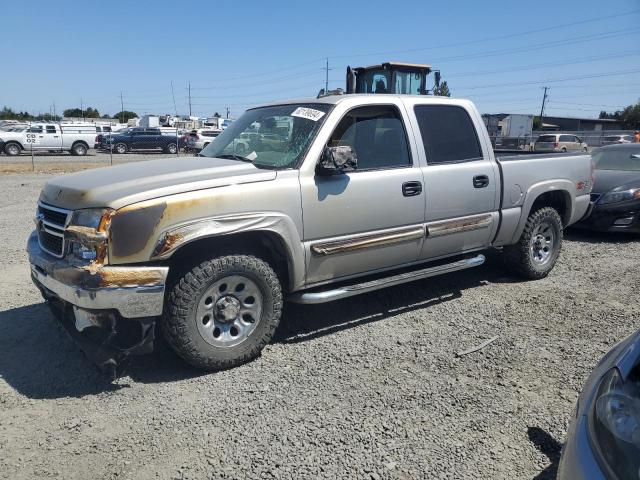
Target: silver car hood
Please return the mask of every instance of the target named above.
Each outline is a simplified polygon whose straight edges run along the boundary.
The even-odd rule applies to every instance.
[[[251,164],[233,160],[202,157],[178,157],[172,158],[123,164],[117,166],[87,170],[53,178],[46,183],[40,195],[40,201],[53,206],[69,209],[108,207],[116,209],[134,203],[168,195],[234,184],[268,181],[276,178],[276,172],[257,168]]]

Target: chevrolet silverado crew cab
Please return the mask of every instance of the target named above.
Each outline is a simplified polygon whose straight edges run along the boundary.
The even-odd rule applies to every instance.
[[[232,367],[255,358],[272,337],[278,325],[284,300],[306,304],[333,301],[401,283],[482,265],[483,249],[501,249],[505,262],[525,279],[541,279],[551,271],[560,253],[563,228],[581,219],[589,208],[592,169],[589,155],[536,155],[495,158],[481,116],[471,102],[440,97],[401,95],[350,94],[274,104],[250,109],[224,131],[197,156],[148,161],[80,172],[48,180],[41,193],[37,208],[36,229],[27,241],[33,279],[52,309],[95,362],[106,367],[117,365],[126,356],[151,350],[157,326],[174,350],[191,365],[210,370]]]
[[[34,123],[25,128],[10,132],[0,132],[0,141],[4,142],[4,151],[7,155],[15,156],[24,151],[28,153],[32,151],[49,151],[53,152],[68,151],[73,155],[80,156],[86,155],[90,147],[94,145],[96,127],[91,124],[58,124]]]

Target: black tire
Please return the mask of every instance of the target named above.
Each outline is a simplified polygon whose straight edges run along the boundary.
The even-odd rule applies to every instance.
[[[84,156],[88,153],[88,148],[85,144],[81,143],[77,143],[73,145],[71,150],[71,154],[75,156]]]
[[[561,152],[565,153],[567,152],[567,148],[566,147],[562,147],[561,150]]]
[[[20,154],[22,150],[21,146],[18,144],[13,142],[11,143],[7,143],[4,148],[5,153],[10,156],[16,156]]]
[[[169,294],[167,304],[162,319],[162,330],[167,343],[187,362],[195,367],[211,371],[227,369],[243,364],[256,358],[271,339],[279,323],[282,310],[282,289],[276,273],[266,262],[253,256],[245,255],[229,255],[208,260],[193,268],[179,279]],[[201,320],[197,314],[204,304],[211,304],[212,312],[223,298],[235,295],[224,290],[215,302],[210,298],[202,299],[208,296],[211,288],[226,278],[246,278],[256,286],[262,299],[260,303],[260,318],[255,320],[252,332],[240,343],[232,346],[218,346],[212,344],[213,338],[205,339],[202,333]]]
[[[126,144],[122,143],[118,143],[114,146],[113,147],[113,151],[118,154],[122,154],[126,153],[128,149]]]
[[[171,143],[164,148],[165,153],[174,154],[176,154],[178,150],[177,144]]]
[[[518,275],[528,279],[540,279],[546,277],[553,268],[561,251],[563,231],[562,220],[556,209],[549,207],[544,207],[530,213],[523,232],[518,243],[504,248],[504,258],[506,267]],[[540,243],[537,238],[546,236],[545,231],[540,229],[544,226],[549,226],[547,232],[552,232],[552,241],[549,247],[548,257],[543,261],[538,258],[544,253],[544,247],[540,248]],[[544,242],[545,246],[549,237]]]

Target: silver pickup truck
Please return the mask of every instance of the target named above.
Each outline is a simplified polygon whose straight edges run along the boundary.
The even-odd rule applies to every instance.
[[[506,264],[525,279],[540,279],[551,271],[560,253],[563,228],[583,218],[590,205],[592,165],[588,155],[528,155],[496,159],[480,115],[471,102],[440,97],[354,94],[278,103],[248,110],[196,157],[155,160],[75,173],[49,180],[40,194],[35,229],[28,242],[32,278],[58,317],[98,365],[113,366],[129,355],[148,352],[153,346],[156,322],[170,345],[188,362],[203,369],[229,368],[255,358],[272,337],[279,323],[284,300],[301,303],[327,302],[410,281],[481,265],[486,258],[479,252],[491,248],[501,251]]]

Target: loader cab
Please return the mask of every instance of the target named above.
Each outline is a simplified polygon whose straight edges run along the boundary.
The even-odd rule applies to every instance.
[[[432,70],[431,65],[394,62],[388,62],[377,65],[365,67],[347,68],[346,93],[404,94],[415,95],[424,95],[428,93],[427,84],[427,76]],[[439,84],[439,72],[436,70],[436,84]]]

